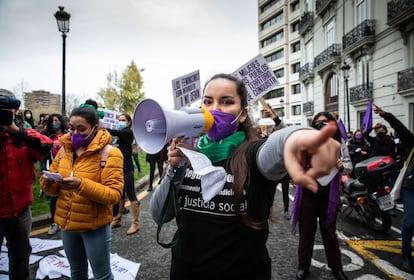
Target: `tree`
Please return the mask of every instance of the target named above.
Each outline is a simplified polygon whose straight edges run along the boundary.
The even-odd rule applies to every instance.
[[[143,79],[141,73],[145,70],[138,68],[134,61],[132,61],[123,72],[120,81],[116,72],[115,71],[107,75],[107,88],[101,88],[97,95],[102,99],[105,108],[124,113],[132,114],[136,106],[141,100],[145,98],[145,94],[142,90],[143,84]]]

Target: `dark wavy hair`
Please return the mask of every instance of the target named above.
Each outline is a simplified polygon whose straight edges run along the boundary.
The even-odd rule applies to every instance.
[[[98,125],[99,123],[99,118],[97,113],[96,110],[93,109],[88,107],[78,107],[73,110],[70,115],[70,118],[74,116],[77,116],[82,117],[92,126]]]
[[[56,117],[58,118],[61,124],[61,128],[62,133],[66,133],[68,130],[68,126],[66,120],[62,115],[55,113],[50,115],[46,122],[46,134],[49,136],[56,134],[56,132],[53,127],[53,118]]]
[[[233,198],[236,209],[236,213],[241,221],[248,226],[255,229],[261,229],[262,221],[255,221],[246,215],[241,215],[241,211],[240,207],[241,203],[243,190],[248,188],[250,181],[250,169],[246,159],[246,151],[253,141],[257,140],[257,134],[250,118],[248,115],[243,123],[239,123],[238,127],[238,131],[244,131],[246,135],[246,140],[239,145],[233,152],[228,162],[228,164],[231,174],[233,174],[233,182],[232,187],[234,194]],[[220,73],[213,76],[205,83],[203,92],[208,84],[212,81],[218,79],[226,79],[235,83],[238,95],[241,100],[241,109],[248,107],[248,93],[244,83],[236,77],[229,74]]]

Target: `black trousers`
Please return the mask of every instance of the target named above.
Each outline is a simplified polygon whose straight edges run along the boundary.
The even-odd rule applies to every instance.
[[[314,242],[317,226],[317,221],[319,217],[319,227],[329,268],[333,270],[342,270],[341,253],[340,255],[339,243],[335,232],[336,230],[336,216],[335,219],[334,228],[330,231],[327,226],[327,211],[329,200],[329,192],[321,194],[315,194],[304,188],[299,219],[299,236],[298,259],[298,269],[309,270],[311,264]]]

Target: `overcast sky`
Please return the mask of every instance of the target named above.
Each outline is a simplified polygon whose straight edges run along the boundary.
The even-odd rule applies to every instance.
[[[138,67],[146,69],[143,73],[145,95],[161,103],[166,108],[173,108],[171,80],[199,69],[202,84],[215,73],[222,72],[232,72],[258,54],[257,7],[257,0],[59,0],[0,0],[0,87],[14,91],[23,88],[23,91],[44,90],[60,94],[62,87],[62,38],[53,15],[61,5],[71,14],[70,27],[66,42],[66,95],[96,97],[100,88],[106,86],[106,74],[115,71],[120,75],[133,59]]]

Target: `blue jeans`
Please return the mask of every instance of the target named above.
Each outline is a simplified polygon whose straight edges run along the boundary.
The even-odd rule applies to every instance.
[[[91,230],[84,232],[78,232],[62,231],[62,238],[64,249],[70,265],[71,275],[71,280],[88,280],[88,261],[89,259],[95,280],[112,280],[113,276],[111,271],[110,260],[111,230],[110,225],[106,225],[96,230]]]
[[[402,254],[407,257],[411,257],[411,252],[412,248],[411,243],[413,235],[414,227],[414,207],[412,207],[414,204],[414,189],[401,188],[401,194],[402,202],[404,206],[403,218],[401,227],[402,249]]]
[[[26,280],[30,279],[29,258],[32,250],[29,239],[32,223],[32,215],[30,206],[28,206],[16,217],[0,219],[0,240],[6,238],[8,251],[9,265],[9,280]]]

